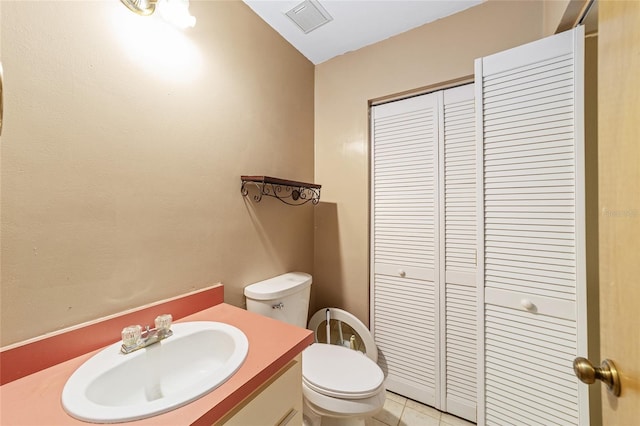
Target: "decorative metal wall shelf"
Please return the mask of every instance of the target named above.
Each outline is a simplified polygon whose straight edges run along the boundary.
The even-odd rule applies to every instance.
[[[243,196],[248,196],[250,191],[248,187],[256,187],[257,193],[252,197],[256,202],[260,202],[263,196],[267,196],[276,198],[286,204],[295,206],[305,204],[309,202],[315,205],[319,203],[321,185],[282,179],[266,176],[241,176],[242,185],[241,186],[241,192]]]

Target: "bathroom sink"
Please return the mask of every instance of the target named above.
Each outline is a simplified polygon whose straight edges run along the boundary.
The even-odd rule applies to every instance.
[[[77,419],[99,423],[111,423],[137,420],[161,414],[191,402],[218,387],[233,375],[245,360],[248,350],[248,341],[242,330],[227,324],[207,321],[176,323],[172,325],[173,336],[145,348],[126,355],[120,352],[121,342],[108,346],[81,365],[66,382],[62,394],[62,404],[66,412]]]

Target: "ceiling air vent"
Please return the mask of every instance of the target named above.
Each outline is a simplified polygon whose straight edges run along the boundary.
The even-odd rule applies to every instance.
[[[306,0],[297,5],[287,12],[285,14],[306,34],[329,22],[333,19],[325,9],[321,6],[317,0]]]

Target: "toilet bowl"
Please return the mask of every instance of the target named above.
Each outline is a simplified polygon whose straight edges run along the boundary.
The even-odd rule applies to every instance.
[[[309,327],[314,333],[316,342],[302,352],[304,415],[306,426],[350,425],[364,425],[364,419],[373,415],[383,407],[385,399],[384,375],[377,363],[377,349],[371,335],[366,326],[350,313],[336,308],[325,308],[315,313],[309,322]],[[250,285],[245,288],[248,310],[304,327],[308,310],[311,276],[305,273],[293,272]]]
[[[364,424],[364,419],[373,415],[381,409],[385,400],[384,376],[378,365],[364,355],[348,348],[322,343],[315,343],[303,351],[303,394],[305,402],[305,414],[309,425],[325,425],[329,423],[323,418],[335,418],[330,424],[347,424],[337,419],[349,419],[348,424],[356,424],[355,420],[360,420],[360,424]]]

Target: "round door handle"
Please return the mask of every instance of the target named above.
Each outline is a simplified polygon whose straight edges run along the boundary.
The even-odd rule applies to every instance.
[[[522,299],[520,302],[522,307],[526,310],[529,311],[533,310],[535,307],[535,305],[531,300],[527,299]]]
[[[603,360],[600,367],[594,367],[590,361],[582,357],[576,357],[573,363],[573,366],[576,377],[584,383],[589,384],[593,384],[597,379],[602,381],[607,385],[608,390],[616,396],[620,396],[621,392],[621,388],[619,374],[613,361],[607,359]]]
[[[398,275],[401,277],[405,277],[406,275],[406,271],[401,269],[398,270]]]

